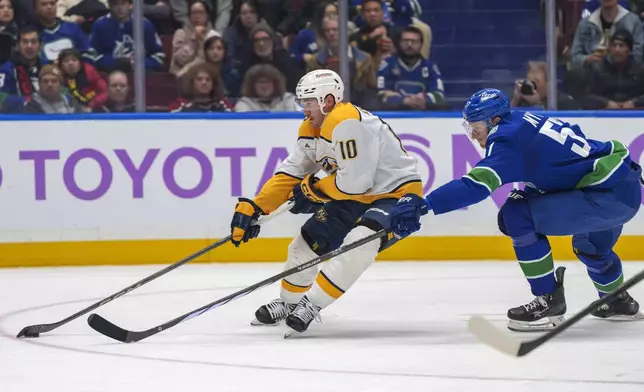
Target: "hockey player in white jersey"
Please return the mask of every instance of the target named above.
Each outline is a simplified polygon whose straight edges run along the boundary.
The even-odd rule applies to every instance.
[[[290,211],[296,214],[313,214],[306,222],[289,246],[285,270],[299,265],[337,248],[344,243],[352,243],[382,229],[389,229],[389,211],[394,208],[399,197],[410,192],[422,196],[422,186],[414,158],[408,155],[397,136],[389,126],[378,117],[348,102],[343,102],[344,85],[340,77],[333,71],[324,69],[310,72],[299,81],[296,90],[297,99],[306,116],[299,129],[296,147],[254,199],[240,198],[231,223],[232,242],[237,246],[259,235],[259,226],[250,226],[259,216],[269,214],[291,197],[295,202]],[[310,268],[288,277],[281,282],[280,298],[260,307],[255,314],[254,325],[274,325],[284,320],[289,327],[298,332],[304,332],[313,320],[319,318],[319,311],[328,306],[345,293],[358,278],[374,261],[378,253],[394,244],[398,240],[389,235],[331,259],[319,269]],[[320,180],[314,176],[321,169],[328,175]]]

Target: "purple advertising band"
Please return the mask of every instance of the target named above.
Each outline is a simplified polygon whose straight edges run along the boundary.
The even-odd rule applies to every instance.
[[[69,194],[80,200],[89,201],[96,200],[104,196],[110,190],[115,174],[113,165],[120,164],[128,174],[132,183],[132,198],[139,199],[144,198],[144,180],[149,173],[153,163],[159,159],[160,149],[149,148],[140,162],[134,162],[126,149],[102,150],[88,147],[76,150],[66,157],[62,156],[59,150],[27,150],[19,151],[18,160],[33,164],[34,199],[40,201],[47,200],[46,177],[51,176],[62,176],[63,183]],[[237,197],[250,192],[242,188],[244,171],[244,160],[257,159],[257,149],[253,147],[234,147],[207,149],[187,146],[171,150],[162,164],[162,178],[167,190],[176,197],[184,199],[197,198],[208,191],[216,178],[211,158],[228,159],[230,167],[230,183],[225,185],[230,188],[230,196]],[[408,152],[417,158],[419,166],[424,166],[428,175],[424,180],[424,193],[441,184],[435,184],[437,168],[431,158],[431,144],[429,140],[416,134],[399,134],[400,138]],[[481,159],[481,155],[466,135],[452,135],[452,178],[459,178],[465,174]],[[79,186],[74,175],[77,164],[84,160],[94,161],[100,169],[100,179],[94,189],[84,189]],[[273,174],[279,165],[288,155],[287,147],[277,146],[272,147],[264,164],[260,180],[254,191],[258,193],[263,185]],[[193,160],[199,165],[199,179],[195,186],[188,188],[182,187],[175,176],[175,167],[180,160]],[[632,159],[637,162],[641,161],[644,150],[644,133],[635,139],[629,146]],[[514,184],[507,184],[494,192],[492,197],[498,208],[503,204]],[[47,161],[64,160],[62,173],[55,173],[47,170]],[[0,187],[8,174],[0,169]]]

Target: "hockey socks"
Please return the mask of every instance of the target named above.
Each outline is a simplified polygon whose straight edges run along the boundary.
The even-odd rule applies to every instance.
[[[531,287],[532,294],[538,296],[553,293],[556,289],[557,285],[554,274],[554,263],[551,249],[547,237],[540,235],[536,235],[537,241],[527,246],[515,246],[514,248],[517,259],[521,268]]]
[[[575,249],[576,256],[586,265],[588,274],[598,292],[600,297],[615,290],[621,286],[624,280],[621,261],[616,253],[612,251],[608,254],[603,256],[597,255],[589,255],[581,252],[577,249]]]

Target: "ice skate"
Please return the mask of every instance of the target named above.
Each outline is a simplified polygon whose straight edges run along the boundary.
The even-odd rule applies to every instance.
[[[565,267],[558,267],[555,272],[555,276],[557,283],[557,288],[553,293],[535,297],[533,301],[525,305],[510,309],[507,315],[509,319],[508,325],[508,329],[518,332],[537,332],[551,329],[564,322],[564,315],[567,309],[565,299],[563,283],[564,277]]]
[[[276,326],[280,324],[296,306],[296,304],[288,304],[281,299],[275,299],[269,303],[261,306],[255,313],[255,319],[251,321],[251,325],[256,326]]]
[[[644,315],[639,310],[639,303],[635,300],[625,291],[621,292],[615,300],[601,306],[596,310],[591,313],[594,317],[605,319],[623,321],[628,321],[644,319]]]
[[[305,295],[300,301],[295,308],[286,318],[285,324],[290,328],[285,334],[285,338],[290,337],[294,332],[301,333],[305,332],[308,328],[311,322],[314,320],[321,322],[321,318],[319,312],[322,309],[310,302]]]

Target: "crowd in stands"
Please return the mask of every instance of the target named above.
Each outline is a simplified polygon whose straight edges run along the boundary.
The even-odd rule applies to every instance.
[[[337,2],[328,0],[143,0],[147,109],[152,111],[199,112],[298,111],[294,93],[299,79],[308,71],[322,68],[339,69],[341,27]],[[133,65],[137,58],[134,51],[133,0],[0,0],[0,113],[21,113],[133,112]],[[419,19],[421,10],[417,0],[351,0],[349,35],[350,81],[345,81],[354,102],[368,109],[415,110],[446,109],[440,69],[429,58],[432,35],[430,27]]]
[[[294,93],[298,79],[308,71],[323,68],[339,71],[341,27],[337,2],[329,0],[143,0],[147,111],[198,112],[298,111]],[[133,112],[133,66],[136,60],[133,35],[133,0],[0,0],[0,113]],[[450,110],[439,67],[431,58],[432,30],[420,18],[421,11],[417,0],[351,0],[348,23],[350,80],[346,82],[353,102],[369,110]],[[644,0],[558,0],[557,31],[559,55],[566,72],[556,98],[559,109],[630,109],[644,107],[644,35],[642,24]],[[512,100],[513,107],[547,108],[547,64],[535,61],[528,64],[525,79],[516,80]]]
[[[557,15],[559,60],[564,65],[561,85],[556,98],[558,110],[644,109],[644,0],[557,0],[558,11]],[[547,108],[547,68],[544,62],[532,62],[528,65],[525,79],[518,80],[515,85],[512,102],[513,107],[532,108]]]

